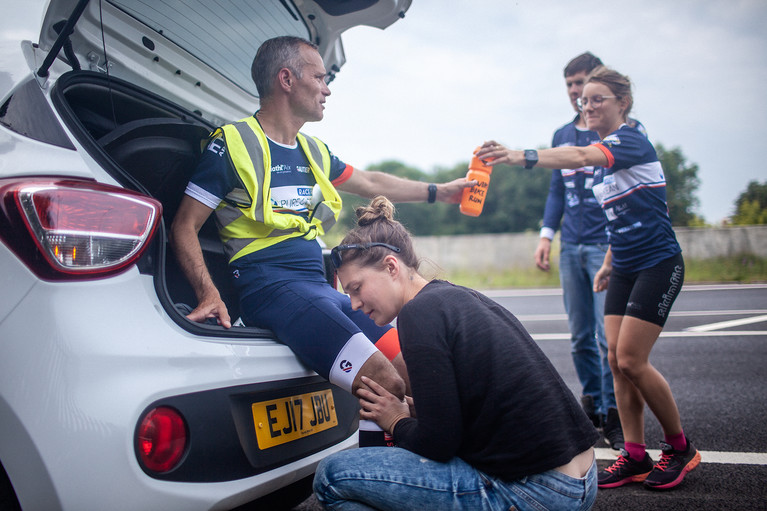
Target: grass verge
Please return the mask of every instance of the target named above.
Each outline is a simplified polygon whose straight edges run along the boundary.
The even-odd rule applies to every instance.
[[[723,283],[727,282],[744,283],[767,282],[767,258],[749,254],[744,255],[701,260],[685,260],[685,283]],[[457,284],[477,289],[560,287],[558,267],[553,266],[549,272],[544,272],[534,268],[513,268],[502,271],[471,272],[466,270],[447,272],[442,272],[425,276],[445,279]]]

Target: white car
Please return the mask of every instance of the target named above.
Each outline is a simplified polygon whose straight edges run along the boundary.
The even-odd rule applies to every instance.
[[[167,244],[167,232],[203,143],[215,126],[253,114],[259,103],[249,69],[259,43],[276,35],[297,35],[318,43],[331,80],[344,62],[341,32],[360,23],[384,29],[404,15],[412,0],[49,0],[38,42],[22,41],[0,61],[15,68],[0,70],[0,466],[0,508],[31,510],[174,510],[233,509],[285,488],[307,488],[317,463],[326,455],[357,445],[357,400],[309,370],[268,331],[242,326],[225,329],[217,325],[193,323],[184,317],[184,309],[196,301]],[[238,301],[229,284],[222,247],[213,224],[204,227],[200,237],[208,263],[234,318],[238,317]]]

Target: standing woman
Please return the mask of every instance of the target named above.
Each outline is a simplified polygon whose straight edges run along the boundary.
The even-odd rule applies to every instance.
[[[358,224],[331,253],[341,283],[355,310],[361,310],[381,326],[397,319],[400,342],[412,389],[412,402],[401,401],[369,378],[363,380],[369,389],[359,389],[362,419],[371,420],[393,435],[395,447],[375,447],[341,452],[324,459],[317,468],[314,485],[318,499],[327,509],[362,510],[485,510],[531,509],[590,510],[596,497],[596,469],[593,446],[599,436],[568,387],[517,319],[498,303],[473,290],[436,280],[429,282],[417,273],[418,262],[408,232],[393,219],[394,207],[385,197],[376,197],[367,208],[357,209]]]
[[[598,133],[602,141],[587,147],[563,147],[544,150],[512,151],[494,142],[487,142],[477,154],[481,158],[492,160],[491,165],[502,163],[527,167],[566,168],[595,165],[593,190],[607,217],[610,245],[603,264],[594,279],[594,292],[607,288],[605,308],[605,331],[608,344],[608,358],[614,377],[615,394],[625,440],[625,448],[616,462],[599,474],[599,488],[612,488],[631,482],[642,482],[650,489],[669,489],[679,484],[687,473],[699,464],[701,456],[684,434],[678,409],[667,381],[649,362],[649,355],[666,321],[669,311],[681,288],[684,277],[684,262],[668,214],[663,171],[653,146],[641,132],[625,124],[633,102],[629,78],[605,67],[599,67],[588,76],[580,103],[588,128]],[[645,402],[660,422],[664,435],[660,460],[655,465],[645,450],[644,429],[644,408]]]

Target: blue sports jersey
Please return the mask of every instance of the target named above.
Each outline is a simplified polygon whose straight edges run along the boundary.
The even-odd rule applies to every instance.
[[[541,236],[552,240],[561,220],[561,241],[576,244],[608,244],[607,222],[604,214],[592,191],[594,170],[594,166],[586,166],[575,169],[556,169],[552,171],[548,197],[545,206]],[[600,141],[599,136],[595,131],[577,127],[578,115],[571,122],[558,129],[553,136],[552,147],[572,146],[583,147],[591,145]],[[646,136],[646,131],[643,125],[634,119],[629,119],[630,123]]]
[[[593,167],[588,166],[575,169],[553,169],[544,212],[543,227],[540,236],[552,239],[561,222],[561,240],[569,243],[590,244],[607,243],[606,219],[591,190],[593,182]],[[556,131],[552,141],[552,147],[573,146],[581,147],[590,145],[599,141],[597,132],[578,128],[575,123],[578,117],[574,120]]]
[[[240,290],[243,297],[275,282],[298,279],[324,281],[324,269],[321,248],[317,240],[308,240],[297,236],[239,258],[230,264],[235,278],[235,284]],[[309,216],[313,188],[316,181],[310,169],[308,160],[299,145],[287,146],[268,140],[272,164],[271,171],[271,201],[274,212]],[[223,138],[218,138],[210,141],[190,179],[186,194],[215,210],[229,192],[237,186],[239,179],[227,153]],[[334,186],[343,183],[351,176],[353,169],[331,153],[331,168],[329,178]]]
[[[606,154],[609,163],[607,167],[595,167],[593,191],[607,218],[609,239],[611,245],[613,267],[625,272],[632,272],[651,267],[682,251],[673,231],[666,201],[666,183],[662,168],[653,146],[641,132],[624,124],[596,145]]]

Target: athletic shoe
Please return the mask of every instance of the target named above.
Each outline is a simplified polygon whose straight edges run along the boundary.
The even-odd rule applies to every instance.
[[[600,415],[596,413],[595,405],[593,396],[587,395],[581,396],[581,404],[584,411],[589,419],[596,428],[600,428],[601,424],[601,419]]]
[[[625,445],[622,428],[617,408],[609,408],[603,424],[603,431],[605,442],[614,450],[618,451],[624,448]]]
[[[701,455],[687,438],[687,448],[684,452],[675,450],[668,444],[661,442],[662,453],[660,459],[646,479],[644,484],[647,488],[659,490],[669,489],[674,487],[681,483],[686,474],[698,466],[701,460]]]
[[[598,477],[598,488],[615,488],[631,482],[640,482],[644,481],[653,469],[653,461],[646,452],[644,459],[639,461],[630,458],[629,454],[625,449],[621,449],[621,454],[615,462],[604,470],[599,472]]]

